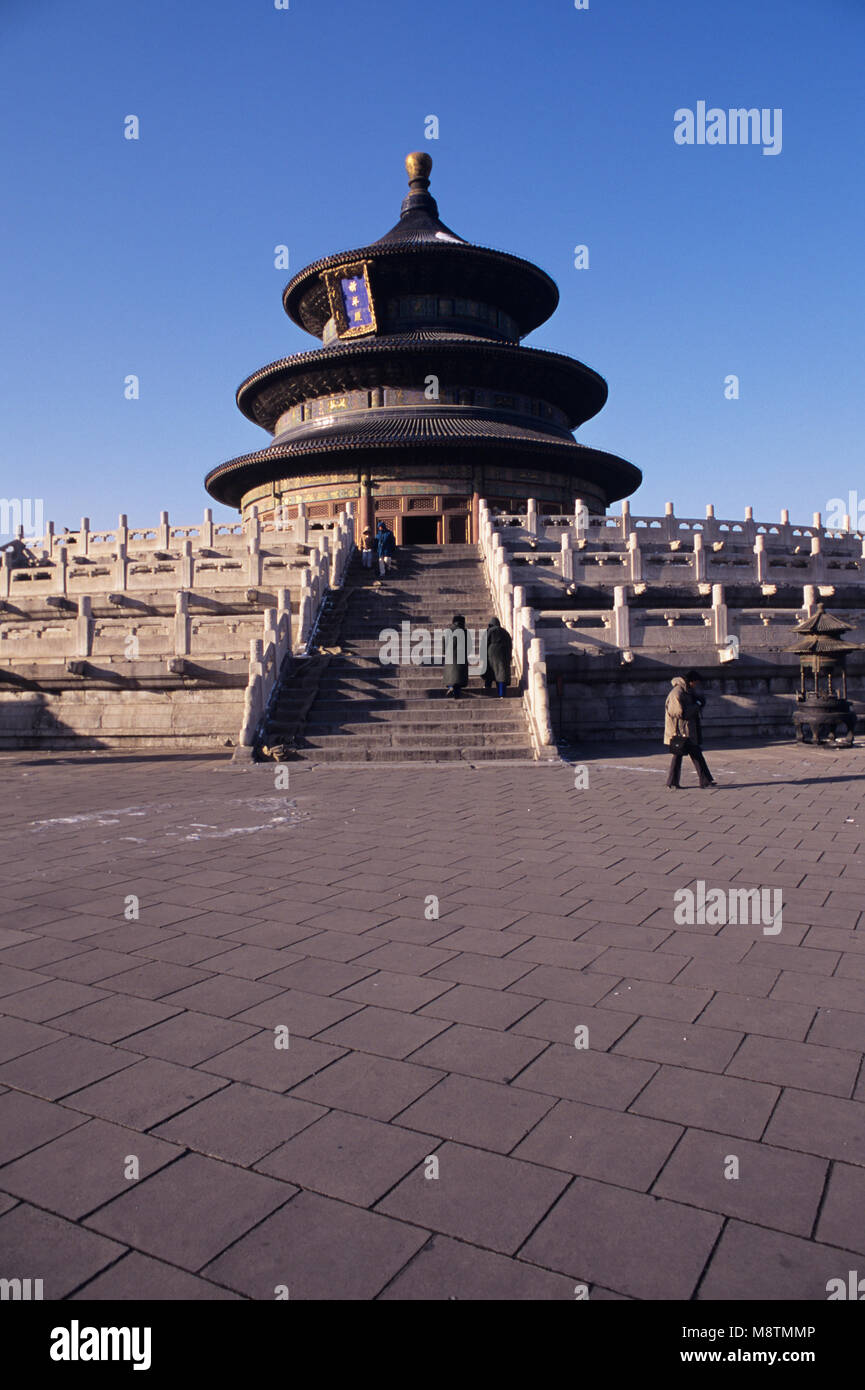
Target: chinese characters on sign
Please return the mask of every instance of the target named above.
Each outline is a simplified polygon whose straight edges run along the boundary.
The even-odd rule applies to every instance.
[[[350,328],[371,327],[374,323],[366,277],[341,278],[340,282],[346,319]]]

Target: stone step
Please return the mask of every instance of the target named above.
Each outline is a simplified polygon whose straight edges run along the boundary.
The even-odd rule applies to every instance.
[[[394,637],[382,637],[382,632],[394,631],[399,645],[398,651],[403,652],[403,638],[397,622],[392,628],[386,623],[382,627],[371,630],[368,635],[358,631],[346,636],[344,631],[341,639],[334,638],[333,642],[324,642],[324,646],[338,646],[342,650],[331,655],[353,655],[377,658],[387,642],[389,648],[394,649]],[[438,646],[442,653],[447,653],[452,640],[446,637],[432,638],[435,626],[425,628],[430,636],[422,640],[414,634],[422,628],[413,628],[411,636],[405,639],[405,651],[408,656],[413,650],[434,653]],[[477,647],[483,639],[485,627],[471,629],[477,635],[472,639]],[[466,651],[471,652],[471,640],[466,638]],[[406,662],[412,666],[422,663]],[[439,627],[438,632],[443,632],[447,629]],[[395,662],[386,662],[390,667]]]
[[[332,683],[337,680],[346,679],[363,682],[386,679],[394,683],[407,681],[412,683],[425,682],[433,684],[443,678],[443,664],[425,664],[421,665],[380,663],[371,658],[368,662],[341,661],[339,656],[332,656],[330,665],[322,672],[321,681]],[[469,679],[479,681],[481,667],[474,661],[469,663]]]
[[[448,701],[446,710],[439,703],[430,709],[415,712],[396,709],[367,710],[359,709],[352,703],[338,711],[317,709],[305,727],[307,732],[364,732],[396,726],[405,731],[446,731],[458,728],[469,732],[493,733],[497,731],[525,733],[526,727],[521,710],[514,712],[489,710],[485,712],[465,709],[463,701]]]
[[[455,703],[459,709],[484,708],[484,717],[523,719],[523,704],[518,698],[477,697],[471,693],[462,696],[455,702],[445,696],[442,687],[436,687],[433,691],[388,695],[361,693],[347,699],[331,692],[322,692],[322,696],[315,701],[312,715],[330,720],[390,712],[402,713],[407,718],[426,718],[428,713],[445,704],[450,707]],[[275,703],[273,717],[293,718],[306,707],[306,699],[302,697],[296,699],[284,698]]]
[[[444,633],[450,629],[451,618],[443,619],[435,615],[391,608],[387,611],[366,615],[361,618],[351,618],[341,625],[344,640],[364,639],[369,640],[376,638],[383,629],[395,629],[402,632],[402,623],[408,623],[410,633],[437,630]],[[490,620],[485,610],[481,613],[464,612],[466,627],[475,631],[485,631]],[[340,624],[333,623],[319,626],[319,635],[324,631],[340,631]]]
[[[442,677],[431,680],[411,680],[393,681],[385,680],[377,682],[323,681],[316,691],[316,699],[341,700],[369,699],[389,702],[405,699],[444,699],[446,687]],[[279,705],[285,697],[295,703],[309,699],[310,689],[296,692],[287,689],[280,692],[274,703]],[[486,697],[482,685],[477,683],[464,688],[462,698],[470,701],[497,697]],[[519,700],[519,691],[511,687],[505,699]]]
[[[512,686],[504,702],[483,692],[474,663],[472,688],[458,701],[445,698],[441,661],[425,665],[381,663],[382,632],[408,623],[412,632],[422,629],[447,631],[455,613],[463,614],[467,628],[485,630],[494,611],[476,546],[403,550],[398,554],[398,570],[379,583],[374,573],[364,571],[355,559],[347,577],[344,600],[323,616],[317,635],[318,648],[334,647],[327,661],[315,660],[300,680],[289,678],[279,692],[270,716],[266,741],[276,743],[283,733],[297,738],[297,757],[328,762],[391,761],[532,760],[533,754],[520,691]]]
[[[359,613],[372,614],[378,612],[381,608],[408,604],[422,612],[426,607],[431,612],[437,612],[458,603],[471,605],[476,609],[490,610],[492,606],[484,594],[468,591],[458,594],[443,594],[436,592],[415,593],[407,590],[398,592],[382,590],[362,591],[351,599],[347,606],[348,617],[352,618]]]
[[[332,699],[361,697],[369,699],[388,700],[423,696],[425,692],[442,692],[446,689],[444,679],[440,674],[431,676],[419,673],[416,677],[397,679],[383,675],[379,680],[364,680],[348,677],[324,677],[318,686],[295,689],[287,687],[280,691],[277,699],[284,697],[295,700],[308,698],[311,689],[315,689],[318,694]],[[466,698],[486,698],[483,686],[477,681],[463,688]],[[519,693],[517,687],[509,687],[507,698],[518,699]]]
[[[475,611],[491,612],[492,605],[483,594],[472,592],[443,595],[437,592],[414,593],[409,591],[395,591],[375,590],[368,595],[364,592],[362,600],[349,601],[348,616],[350,620],[360,613],[368,616],[377,613],[380,609],[409,605],[419,613],[427,612],[431,614],[453,608],[460,612],[462,606],[469,606]]]
[[[368,712],[401,711],[408,715],[424,714],[434,705],[451,707],[453,700],[445,695],[443,686],[437,686],[431,691],[371,692],[358,693],[349,703],[351,712],[358,710],[364,715]],[[522,717],[523,705],[517,693],[501,699],[494,695],[487,696],[478,691],[470,691],[456,702],[461,708],[483,711],[486,718],[492,710],[496,717],[503,717],[506,712],[515,718]],[[316,700],[316,711],[323,710],[329,717],[337,711],[346,711],[346,699],[335,692],[321,692],[320,698]],[[303,696],[295,700],[288,698],[278,701],[275,708],[279,710],[295,709],[303,704]]]
[[[298,739],[298,747],[327,747],[356,740],[359,746],[371,749],[386,747],[432,752],[448,752],[453,750],[455,741],[452,734],[445,732],[439,734],[380,731],[372,735],[367,733],[357,734],[342,732],[330,734],[302,734]],[[480,734],[470,741],[460,740],[460,747],[465,754],[470,748],[517,749],[530,746],[528,735],[508,734]]]
[[[432,753],[426,750],[378,748],[371,750],[362,746],[346,748],[342,740],[334,740],[335,746],[324,748],[299,748],[293,751],[293,758],[301,761],[351,764],[359,762],[391,763],[410,762],[438,763],[443,762],[533,761],[533,754],[530,748],[501,750],[493,748],[475,748],[468,750],[453,748]]]

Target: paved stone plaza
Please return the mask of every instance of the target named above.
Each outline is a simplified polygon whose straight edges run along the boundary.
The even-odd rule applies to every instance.
[[[240,767],[220,759],[18,754],[3,757],[0,970],[0,1277],[43,1278],[46,1299],[274,1299],[450,1299],[573,1299],[579,1283],[595,1298],[826,1300],[826,1284],[865,1262],[865,807],[865,754],[788,746],[708,750],[717,790],[667,792],[663,749],[585,750],[589,788],[567,764]],[[710,888],[782,889],[782,930],[773,936],[760,925],[676,925],[673,893],[701,879]]]

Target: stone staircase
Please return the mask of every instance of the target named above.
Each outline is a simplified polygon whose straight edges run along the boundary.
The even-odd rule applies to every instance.
[[[512,686],[503,700],[486,694],[476,674],[460,700],[446,699],[440,668],[433,665],[383,665],[379,659],[381,631],[408,622],[412,628],[446,629],[454,614],[462,613],[469,629],[484,629],[493,612],[477,547],[473,545],[403,546],[397,554],[397,572],[378,582],[377,568],[365,571],[356,555],[341,588],[323,613],[316,636],[316,652],[295,666],[277,690],[261,742],[265,747],[285,746],[293,757],[326,762],[533,759],[533,751],[520,692]]]

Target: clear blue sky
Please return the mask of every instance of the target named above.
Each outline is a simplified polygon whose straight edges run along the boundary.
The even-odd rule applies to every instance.
[[[196,520],[208,501],[201,480],[214,463],[265,445],[268,436],[239,415],[233,397],[239,381],[269,361],[315,344],[283,314],[279,295],[290,274],[319,256],[373,241],[396,221],[405,187],[404,154],[425,147],[434,158],[432,187],[443,219],[462,236],[533,259],[558,281],[561,307],[527,342],[578,356],[608,379],[610,401],[576,437],[629,458],[645,472],[633,509],[657,512],[669,498],[684,516],[713,501],[719,515],[790,508],[798,521],[854,488],[865,501],[863,454],[863,86],[865,2],[849,0],[591,0],[588,12],[565,0],[296,0],[286,12],[266,0],[0,0],[0,90],[3,184],[0,496],[40,497],[59,527],[89,513],[94,526],[112,524],[121,509],[140,525],[168,507],[176,523]],[[702,102],[718,107],[783,108],[783,148],[775,157],[750,146],[677,146],[674,111]],[[273,268],[274,246],[290,247],[290,273]],[[140,400],[124,400],[124,377],[140,376]],[[588,244],[590,269],[574,269],[573,247]],[[129,113],[140,117],[140,140],[122,138]],[[740,377],[740,400],[724,399],[726,375]],[[424,118],[440,120],[439,140],[424,141]]]

